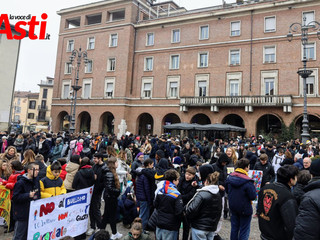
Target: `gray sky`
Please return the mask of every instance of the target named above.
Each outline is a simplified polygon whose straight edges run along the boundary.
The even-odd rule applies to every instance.
[[[23,39],[21,44],[20,55],[18,66],[17,78],[15,90],[19,90],[37,92],[39,91],[38,83],[42,80],[46,80],[46,76],[54,77],[55,67],[57,48],[60,18],[56,13],[60,9],[66,8],[98,1],[99,0],[56,0],[52,1],[36,0],[30,0],[26,1],[18,0],[6,0],[1,2],[1,14],[22,15],[29,15],[36,16],[37,21],[41,21],[41,13],[47,13],[48,15],[46,32],[51,35],[50,40],[31,40],[28,38]],[[178,4],[188,10],[222,4],[222,0],[173,0]],[[226,0],[227,3],[235,2],[237,0]],[[39,33],[39,27],[36,27],[35,34]],[[16,21],[10,20],[10,24],[15,24]]]

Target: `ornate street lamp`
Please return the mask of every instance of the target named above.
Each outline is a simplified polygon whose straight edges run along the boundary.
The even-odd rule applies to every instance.
[[[308,39],[309,31],[317,31],[317,36],[319,40],[320,38],[320,23],[316,21],[312,21],[307,24],[306,23],[306,17],[304,17],[303,20],[303,24],[299,23],[294,23],[290,25],[289,29],[289,33],[287,34],[287,38],[290,43],[294,37],[293,33],[297,33],[297,34],[301,33],[301,40],[303,47],[303,69],[298,71],[297,73],[303,78],[303,85],[304,107],[303,114],[302,129],[302,133],[301,135],[303,144],[304,142],[305,144],[307,140],[310,139],[309,128],[308,116],[307,107],[307,88],[306,79],[311,75],[313,71],[311,70],[307,70],[307,60],[308,62],[306,51],[306,46],[308,43]]]
[[[78,86],[79,76],[79,71],[81,63],[81,60],[84,59],[84,63],[87,64],[88,61],[87,56],[87,51],[81,51],[81,47],[80,46],[79,50],[74,49],[70,57],[70,63],[72,63],[76,57],[76,62],[77,60],[75,84],[73,86],[72,84],[73,94],[73,98],[72,96],[73,104],[73,110],[71,114],[70,112],[71,118],[71,123],[69,128],[71,133],[74,133],[75,131],[75,117],[76,111],[77,97],[77,93],[81,88],[81,86]],[[71,102],[71,111],[72,109],[72,100]]]

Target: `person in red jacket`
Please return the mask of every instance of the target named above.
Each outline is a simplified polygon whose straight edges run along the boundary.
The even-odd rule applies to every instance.
[[[66,168],[67,164],[66,163],[66,158],[59,158],[57,159],[59,163],[60,161],[61,167],[60,177],[64,182],[67,173]]]
[[[13,189],[15,184],[16,184],[18,176],[22,175],[26,172],[23,169],[23,167],[20,161],[16,160],[10,163],[11,165],[12,173],[8,180],[1,183],[8,189],[10,189],[10,197],[12,200]],[[13,216],[13,211],[10,211],[10,225],[8,230],[7,228],[4,232],[4,233],[8,233],[14,231],[15,222]],[[11,204],[12,206],[12,203]]]

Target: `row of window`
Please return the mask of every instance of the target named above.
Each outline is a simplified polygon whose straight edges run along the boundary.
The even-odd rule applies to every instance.
[[[266,33],[271,32],[275,32],[276,30],[276,16],[269,16],[264,18],[264,32]],[[240,20],[238,21],[234,21],[230,22],[230,36],[240,36],[241,34],[241,22]],[[208,40],[209,38],[209,25],[204,25],[199,27],[199,40]],[[179,43],[180,41],[180,29],[173,29],[171,32],[171,43]],[[151,32],[146,34],[146,46],[153,46],[154,44],[155,38],[155,34]],[[306,24],[308,24],[313,21],[314,21],[314,16],[315,12],[313,11],[309,11],[311,12],[303,12],[303,18],[306,18]]]
[[[276,63],[276,46],[263,46],[263,63]],[[241,65],[241,49],[230,49],[229,52],[229,65],[232,66]],[[305,52],[307,60],[316,60],[316,44],[315,42],[312,43],[305,44],[306,52]],[[198,67],[203,68],[208,67],[209,53],[207,52],[199,52],[198,55]],[[170,56],[169,69],[176,70],[180,68],[180,54],[174,54]],[[154,56],[145,57],[144,62],[144,71],[153,71]],[[108,58],[107,67],[107,71],[116,71],[116,57],[112,57]],[[93,61],[89,59],[85,67],[85,73],[92,73],[93,69]],[[68,62],[65,65],[65,74],[72,74],[72,64]],[[302,57],[303,55],[303,45],[302,47]]]
[[[270,71],[261,71],[261,95],[278,95],[278,70],[272,70]],[[226,96],[241,96],[242,76],[242,72],[235,72],[233,73],[227,73],[226,92]],[[195,91],[195,96],[200,97],[204,97],[209,95],[209,74],[196,74]],[[179,98],[180,80],[180,76],[167,76],[167,98]],[[318,69],[312,69],[313,71],[312,75],[307,78],[307,96],[316,96],[318,93]],[[142,77],[141,98],[152,98],[153,82],[153,77]],[[104,97],[109,98],[114,97],[115,81],[115,77],[107,77],[105,81]],[[82,89],[82,98],[86,99],[91,98],[92,79],[84,79]],[[62,93],[61,98],[66,99],[71,98],[72,94],[71,87],[71,80],[63,80]],[[303,92],[303,83],[301,78],[300,85],[300,96]]]
[[[109,45],[109,47],[117,47],[118,45],[118,34],[116,33],[114,34],[110,34]],[[87,43],[87,50],[93,50],[95,47],[95,37],[89,37]],[[74,50],[74,46],[75,42],[73,39],[67,41],[67,52],[72,52]]]

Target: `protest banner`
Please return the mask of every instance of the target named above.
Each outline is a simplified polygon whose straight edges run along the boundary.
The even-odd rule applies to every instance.
[[[31,202],[29,216],[28,239],[38,240],[47,239],[45,240],[54,239],[59,239],[65,236],[70,236],[74,237],[86,232],[88,223],[89,211],[93,187],[88,188],[57,196],[38,200]]]
[[[5,187],[5,186],[0,185],[0,217],[4,219],[6,219],[5,220],[7,224],[9,229],[10,223],[10,215],[11,207],[10,190],[6,188]]]

